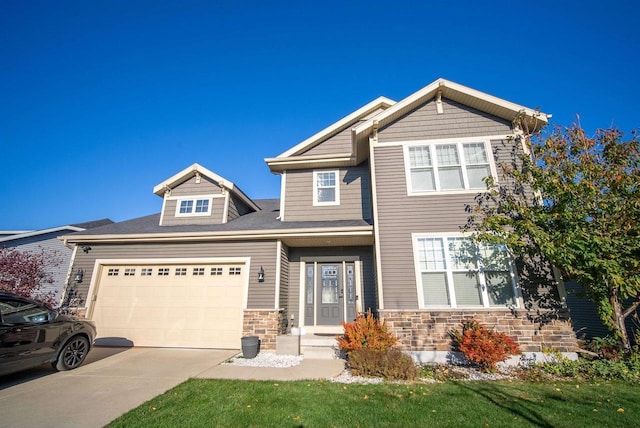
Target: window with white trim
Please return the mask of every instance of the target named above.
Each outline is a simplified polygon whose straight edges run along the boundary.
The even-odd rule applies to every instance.
[[[210,273],[215,276],[219,276],[223,274],[223,268],[221,267],[212,267]]]
[[[407,181],[409,194],[422,194],[439,191],[452,191],[482,189],[486,187],[483,179],[492,175],[486,142],[473,142],[436,143],[420,145],[406,145],[405,158],[407,165]]]
[[[141,276],[151,276],[153,273],[153,268],[141,268]]]
[[[125,268],[124,275],[125,276],[135,276],[136,269],[134,268]]]
[[[187,274],[187,268],[176,268],[175,271],[175,275],[178,276],[186,276]]]
[[[205,268],[203,267],[194,267],[192,272],[193,276],[200,276],[204,275],[205,271]]]
[[[229,275],[241,275],[241,267],[230,267],[229,270]]]
[[[118,276],[119,274],[119,269],[117,268],[109,268],[108,271],[107,275],[110,276]]]
[[[180,199],[177,201],[176,214],[177,217],[186,216],[205,216],[211,214],[211,208],[212,202],[211,198],[194,198],[192,199]]]
[[[170,269],[168,268],[159,268],[158,271],[158,276],[167,276],[169,275]]]
[[[482,244],[478,246],[472,239],[463,237],[417,236],[414,241],[420,303],[422,308],[437,307],[474,307],[508,307],[517,306],[515,273],[506,246],[494,244]]]
[[[314,183],[313,192],[313,206],[332,205],[340,205],[339,176],[339,171],[335,170],[336,171],[313,171],[313,178]]]

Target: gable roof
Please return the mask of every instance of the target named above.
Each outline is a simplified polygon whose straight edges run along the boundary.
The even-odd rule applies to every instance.
[[[381,128],[393,122],[432,98],[439,96],[455,101],[478,110],[506,120],[513,121],[520,113],[524,113],[529,119],[530,130],[536,132],[545,124],[551,116],[543,113],[479,91],[445,79],[440,78],[372,118],[356,127],[354,131],[356,141],[366,140],[375,127]]]
[[[395,104],[396,102],[388,98],[381,96],[322,130],[274,158],[266,158],[265,161],[273,172],[278,172],[283,170],[292,165],[299,167],[336,166],[352,163],[358,156],[359,148],[353,144],[351,153],[346,153],[327,155],[304,155],[304,153],[348,127],[356,124],[360,121],[366,120],[379,114],[380,109],[387,109]]]
[[[162,196],[167,189],[172,189],[172,188],[197,174],[204,176],[211,179],[237,196],[245,203],[254,210],[259,211],[260,209],[240,188],[234,185],[234,183],[218,175],[195,162],[194,164],[186,168],[155,186],[153,189],[155,195]]]

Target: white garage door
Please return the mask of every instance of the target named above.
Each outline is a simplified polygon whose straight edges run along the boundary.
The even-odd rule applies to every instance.
[[[243,317],[243,299],[246,270],[244,263],[212,264],[176,264],[102,265],[92,310],[90,317],[95,321],[98,331],[98,337],[108,341],[129,340],[136,346],[219,348],[240,348]]]

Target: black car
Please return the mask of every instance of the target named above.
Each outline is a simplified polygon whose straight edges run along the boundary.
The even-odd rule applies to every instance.
[[[3,375],[49,363],[57,370],[70,370],[78,367],[83,363],[93,343],[96,333],[95,325],[90,321],[77,319],[73,317],[61,314],[31,300],[20,297],[10,293],[0,291],[0,375]]]

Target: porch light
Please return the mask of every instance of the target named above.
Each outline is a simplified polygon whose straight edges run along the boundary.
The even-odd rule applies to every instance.
[[[263,267],[261,266],[258,272],[258,282],[260,282],[260,283],[264,282],[265,277],[265,273]]]
[[[78,268],[77,270],[74,278],[75,282],[80,283],[83,281],[83,277],[84,273],[83,269]]]

